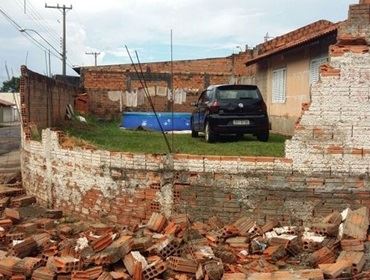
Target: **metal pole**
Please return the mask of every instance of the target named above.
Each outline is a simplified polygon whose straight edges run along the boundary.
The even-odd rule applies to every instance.
[[[66,8],[64,4],[63,7],[63,72],[62,70],[64,77],[66,74]]]
[[[49,76],[48,73],[48,66],[47,53],[48,52],[44,51],[45,63],[45,68],[46,66],[45,73],[48,77]]]
[[[55,9],[62,10],[63,18],[63,39],[62,50],[63,48],[62,55],[62,73],[65,77],[66,73],[66,57],[67,59],[66,52],[66,11],[68,10],[72,10],[72,5],[68,6],[70,7],[64,6],[66,5],[60,6],[58,3],[57,6],[49,6],[46,4],[45,3],[45,8],[51,8]]]
[[[95,66],[97,66],[97,58],[100,54],[100,52],[85,52],[86,55],[94,55],[95,61]]]
[[[48,55],[49,63],[49,76],[51,77],[52,76],[51,71],[51,57],[50,48],[49,51]]]
[[[171,155],[172,151],[170,145],[163,128],[161,124],[158,116],[153,103],[150,96],[146,82],[143,73],[140,61],[137,52],[135,51],[136,56],[138,61],[138,65],[140,69],[140,74],[134,62],[127,46],[126,44],[125,46],[126,50],[129,57],[132,65],[141,84],[144,90],[146,96],[152,109],[157,121],[160,128],[166,144],[169,152]]]
[[[172,130],[171,138],[172,142],[172,152],[174,149],[174,86],[173,67],[173,30],[171,29],[170,37],[171,59],[171,114],[172,120],[171,118]]]

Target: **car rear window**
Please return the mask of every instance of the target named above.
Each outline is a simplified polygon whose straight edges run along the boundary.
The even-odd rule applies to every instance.
[[[218,99],[222,100],[237,99],[260,99],[260,97],[257,90],[255,89],[219,89],[217,93]]]

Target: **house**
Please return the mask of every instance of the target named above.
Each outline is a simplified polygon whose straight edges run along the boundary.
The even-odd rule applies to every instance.
[[[15,103],[13,102],[11,102],[1,99],[1,95],[0,97],[0,124],[6,124],[13,123],[19,121],[19,116],[17,108]]]
[[[0,92],[0,123],[7,123],[18,122],[19,120],[19,115],[18,108],[20,108],[20,94],[18,93]]]
[[[325,20],[321,20],[308,25],[258,45],[255,49],[250,51],[250,56],[246,63],[247,68],[251,67],[255,68],[254,83],[258,85],[263,95],[267,105],[273,132],[288,135],[293,135],[295,124],[301,113],[302,103],[310,102],[310,86],[319,79],[319,70],[320,66],[328,61],[329,46],[336,43],[337,32],[340,23],[333,23]]]

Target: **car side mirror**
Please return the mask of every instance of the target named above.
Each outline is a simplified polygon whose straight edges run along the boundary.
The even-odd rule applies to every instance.
[[[191,102],[191,106],[197,107],[197,102]]]

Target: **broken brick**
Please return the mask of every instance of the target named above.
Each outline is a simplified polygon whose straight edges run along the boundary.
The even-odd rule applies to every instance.
[[[342,251],[337,259],[337,262],[344,261],[345,261],[349,262],[352,266],[352,270],[353,274],[357,274],[361,272],[364,266],[366,261],[366,257],[364,253],[365,252],[358,252]]]
[[[326,247],[324,247],[320,249],[311,254],[308,260],[308,262],[312,265],[316,267],[317,266],[320,264],[327,264],[334,263],[336,259],[336,257],[333,251]]]
[[[150,218],[147,224],[147,228],[155,232],[161,232],[164,227],[167,221],[167,220],[162,214],[158,213],[153,213]]]
[[[198,264],[195,261],[186,259],[184,258],[172,256],[171,256],[167,258],[167,260],[168,268],[173,270],[176,271],[195,274],[198,268]]]
[[[336,263],[330,264],[320,264],[319,267],[323,272],[325,276],[331,279],[339,277],[342,273],[349,270],[350,272],[351,268],[351,263],[347,261],[337,261]]]

